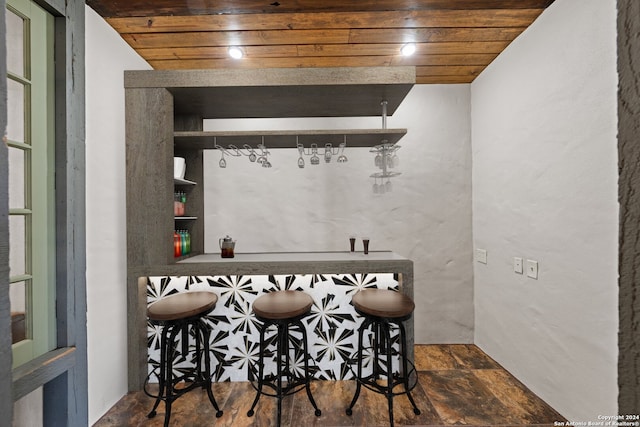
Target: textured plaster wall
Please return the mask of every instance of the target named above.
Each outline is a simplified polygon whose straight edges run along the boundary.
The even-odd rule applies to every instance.
[[[87,297],[89,420],[91,425],[122,397],[127,391],[126,240],[125,195],[125,119],[123,71],[127,69],[151,69],[92,8],[86,7],[86,193]]]
[[[618,36],[619,106],[619,165],[620,173],[619,190],[620,212],[620,261],[619,274],[620,290],[619,301],[620,319],[618,380],[620,389],[619,400],[619,413],[640,414],[640,334],[637,318],[640,307],[640,297],[638,293],[638,283],[640,283],[640,145],[637,140],[640,133],[640,3],[635,0],[619,0]]]
[[[556,0],[529,29],[516,39],[472,85],[473,217],[474,246],[488,250],[488,265],[474,263],[475,291],[475,342],[535,392],[571,420],[595,420],[597,415],[617,414],[618,234],[616,109],[616,9],[614,0]],[[513,273],[513,257],[537,260],[539,264],[539,280]]]
[[[468,85],[422,85],[414,87],[394,115],[388,118],[388,128],[407,128],[409,133],[399,142],[400,176],[392,180],[393,192],[382,195],[372,193],[374,157],[367,148],[348,148],[345,153],[350,161],[345,164],[330,163],[311,166],[308,157],[304,170],[297,167],[298,152],[294,148],[272,150],[272,169],[265,169],[242,158],[226,157],[227,169],[218,168],[220,154],[216,151],[205,151],[205,251],[218,252],[218,239],[228,234],[237,239],[236,252],[284,251],[325,251],[348,250],[348,235],[371,237],[370,250],[392,250],[414,261],[416,310],[415,327],[417,343],[470,343],[473,338],[473,301],[471,251],[471,165]],[[229,130],[381,128],[381,117],[362,118],[238,120],[205,120],[204,130]],[[356,250],[363,250],[360,238]]]

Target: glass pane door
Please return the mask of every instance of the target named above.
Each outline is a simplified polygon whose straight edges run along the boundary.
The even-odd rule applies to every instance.
[[[54,21],[52,16],[31,0],[8,0],[6,15],[7,43],[7,138],[9,173],[9,229],[10,295],[14,367],[53,349],[55,332],[54,303],[53,297],[55,290],[54,159],[53,40]]]

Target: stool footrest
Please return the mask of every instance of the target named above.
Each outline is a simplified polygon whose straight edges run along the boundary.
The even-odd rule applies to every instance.
[[[406,362],[412,366],[408,373],[409,379],[409,388],[402,391],[396,392],[393,391],[397,386],[404,385],[404,378],[398,374],[394,374],[394,380],[391,387],[392,391],[391,395],[395,396],[409,393],[414,389],[418,382],[416,369],[410,361]],[[356,378],[356,381],[360,382],[366,388],[375,392],[386,395],[388,394],[388,385],[377,382],[381,380],[375,378],[375,375],[371,375],[360,379]],[[410,380],[413,376],[413,381]]]
[[[279,395],[277,392],[277,385],[267,379],[262,383],[263,387],[266,386],[274,390],[274,393],[267,392],[264,389],[260,390],[257,381],[251,381],[250,383],[255,390],[259,392],[263,395],[274,397],[285,396],[291,395],[303,390],[306,386],[306,382],[302,377],[293,382],[283,383],[281,392]]]

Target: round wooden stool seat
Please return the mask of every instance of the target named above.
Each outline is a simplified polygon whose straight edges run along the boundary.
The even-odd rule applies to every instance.
[[[253,304],[253,311],[259,317],[272,320],[279,320],[293,318],[300,316],[308,312],[311,308],[313,304],[313,299],[306,293],[299,291],[284,290],[286,291],[278,291],[265,294],[256,299]]]
[[[408,316],[414,311],[415,305],[411,298],[396,291],[379,289],[365,289],[356,293],[352,298],[352,302],[357,311],[365,314],[382,318],[403,318]]]
[[[214,308],[218,299],[217,295],[210,292],[199,291],[197,292],[190,292],[175,294],[161,299],[149,305],[147,309],[147,315],[151,320],[160,321],[170,321],[183,319],[207,313]]]

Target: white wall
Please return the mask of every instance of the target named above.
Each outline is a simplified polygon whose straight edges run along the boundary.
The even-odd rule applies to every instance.
[[[614,0],[556,0],[533,25],[509,46],[472,84],[473,210],[474,246],[488,250],[488,265],[474,263],[475,287],[475,342],[540,396],[571,420],[586,420],[617,412],[617,252],[618,238],[616,107],[616,8]],[[539,261],[539,280],[513,273],[512,259],[517,256]]]
[[[399,142],[400,176],[392,179],[393,191],[383,195],[373,194],[374,155],[366,148],[347,148],[348,163],[311,165],[307,156],[304,170],[297,167],[298,152],[295,148],[271,150],[272,169],[265,169],[242,158],[226,158],[227,169],[218,168],[220,154],[215,150],[205,152],[205,251],[218,252],[218,239],[228,234],[237,239],[236,252],[349,250],[348,235],[371,237],[370,250],[392,250],[414,261],[416,310],[415,329],[417,343],[470,343],[473,336],[473,302],[471,251],[471,183],[469,103],[469,85],[420,85],[414,87],[394,115],[388,118],[388,128],[408,128],[408,133]],[[205,130],[327,129],[381,128],[381,117],[362,118],[250,120],[205,120]],[[358,238],[357,248],[362,251],[362,243]]]
[[[125,204],[125,124],[123,69],[146,69],[150,68],[93,9],[86,7],[86,142],[87,274],[89,417],[90,425],[96,421],[127,392],[126,239]]]

